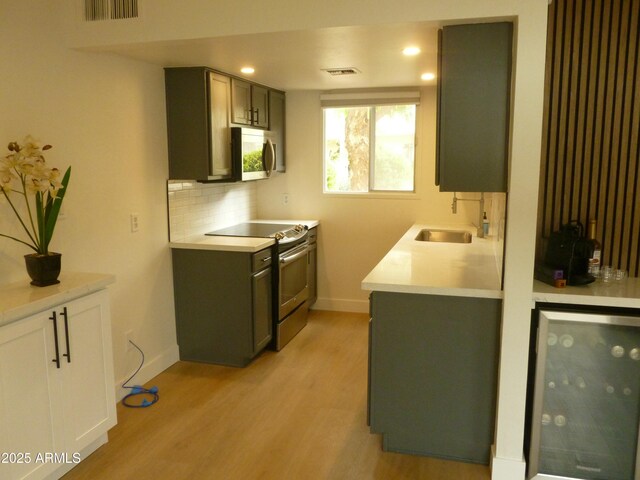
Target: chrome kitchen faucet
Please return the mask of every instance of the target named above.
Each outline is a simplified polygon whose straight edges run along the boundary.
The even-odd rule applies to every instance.
[[[453,199],[451,207],[453,214],[457,214],[457,201],[464,201],[479,202],[479,211],[477,227],[477,238],[484,238],[483,220],[484,206],[484,193],[481,191],[479,199],[465,199],[456,197],[456,191],[453,194]]]

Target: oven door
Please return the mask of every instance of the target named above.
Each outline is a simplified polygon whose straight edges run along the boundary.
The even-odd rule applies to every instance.
[[[297,246],[280,254],[279,259],[279,320],[283,319],[299,305],[307,299],[309,294],[308,277],[307,271],[308,263],[309,246],[307,240]]]

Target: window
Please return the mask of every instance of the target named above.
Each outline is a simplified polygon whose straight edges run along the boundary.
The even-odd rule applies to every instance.
[[[324,107],[324,192],[329,193],[400,192],[414,192],[416,112],[416,104],[386,104],[373,106],[348,106]]]

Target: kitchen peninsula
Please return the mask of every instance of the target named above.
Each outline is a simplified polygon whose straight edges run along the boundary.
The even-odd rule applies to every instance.
[[[491,237],[484,239],[474,236],[474,227],[413,225],[362,282],[362,288],[370,291],[369,401],[368,410],[371,432],[382,434],[384,450],[439,457],[488,464],[494,439],[499,343],[502,308],[501,272],[496,239]],[[530,306],[605,312],[636,314],[640,308],[640,278],[627,278],[619,281],[604,282],[600,280],[586,286],[558,288],[534,280]],[[470,243],[463,243],[464,234],[452,235],[456,243],[425,241],[425,231],[468,232],[472,234]]]
[[[501,267],[496,260],[496,238],[478,238],[472,226],[455,226],[413,225],[361,283],[363,289],[372,291],[370,298],[369,420],[372,433],[382,433],[384,450],[435,456],[488,464],[494,429],[502,294],[501,285]],[[471,234],[471,243],[444,243],[419,240],[422,230],[465,231]]]

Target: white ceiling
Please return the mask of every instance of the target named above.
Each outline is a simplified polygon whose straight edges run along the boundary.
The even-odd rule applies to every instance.
[[[420,80],[420,75],[425,72],[436,73],[437,35],[437,25],[424,23],[339,27],[314,30],[253,34],[183,41],[151,43],[125,46],[109,47],[111,52],[162,66],[207,66],[282,90],[323,90],[349,88],[404,86],[435,84],[435,81],[425,82]],[[362,73],[356,75],[334,77],[321,69],[355,67]],[[417,57],[402,56],[402,49],[409,45],[419,46],[422,51]],[[252,76],[240,74],[240,68],[246,65],[252,65],[256,70]]]

